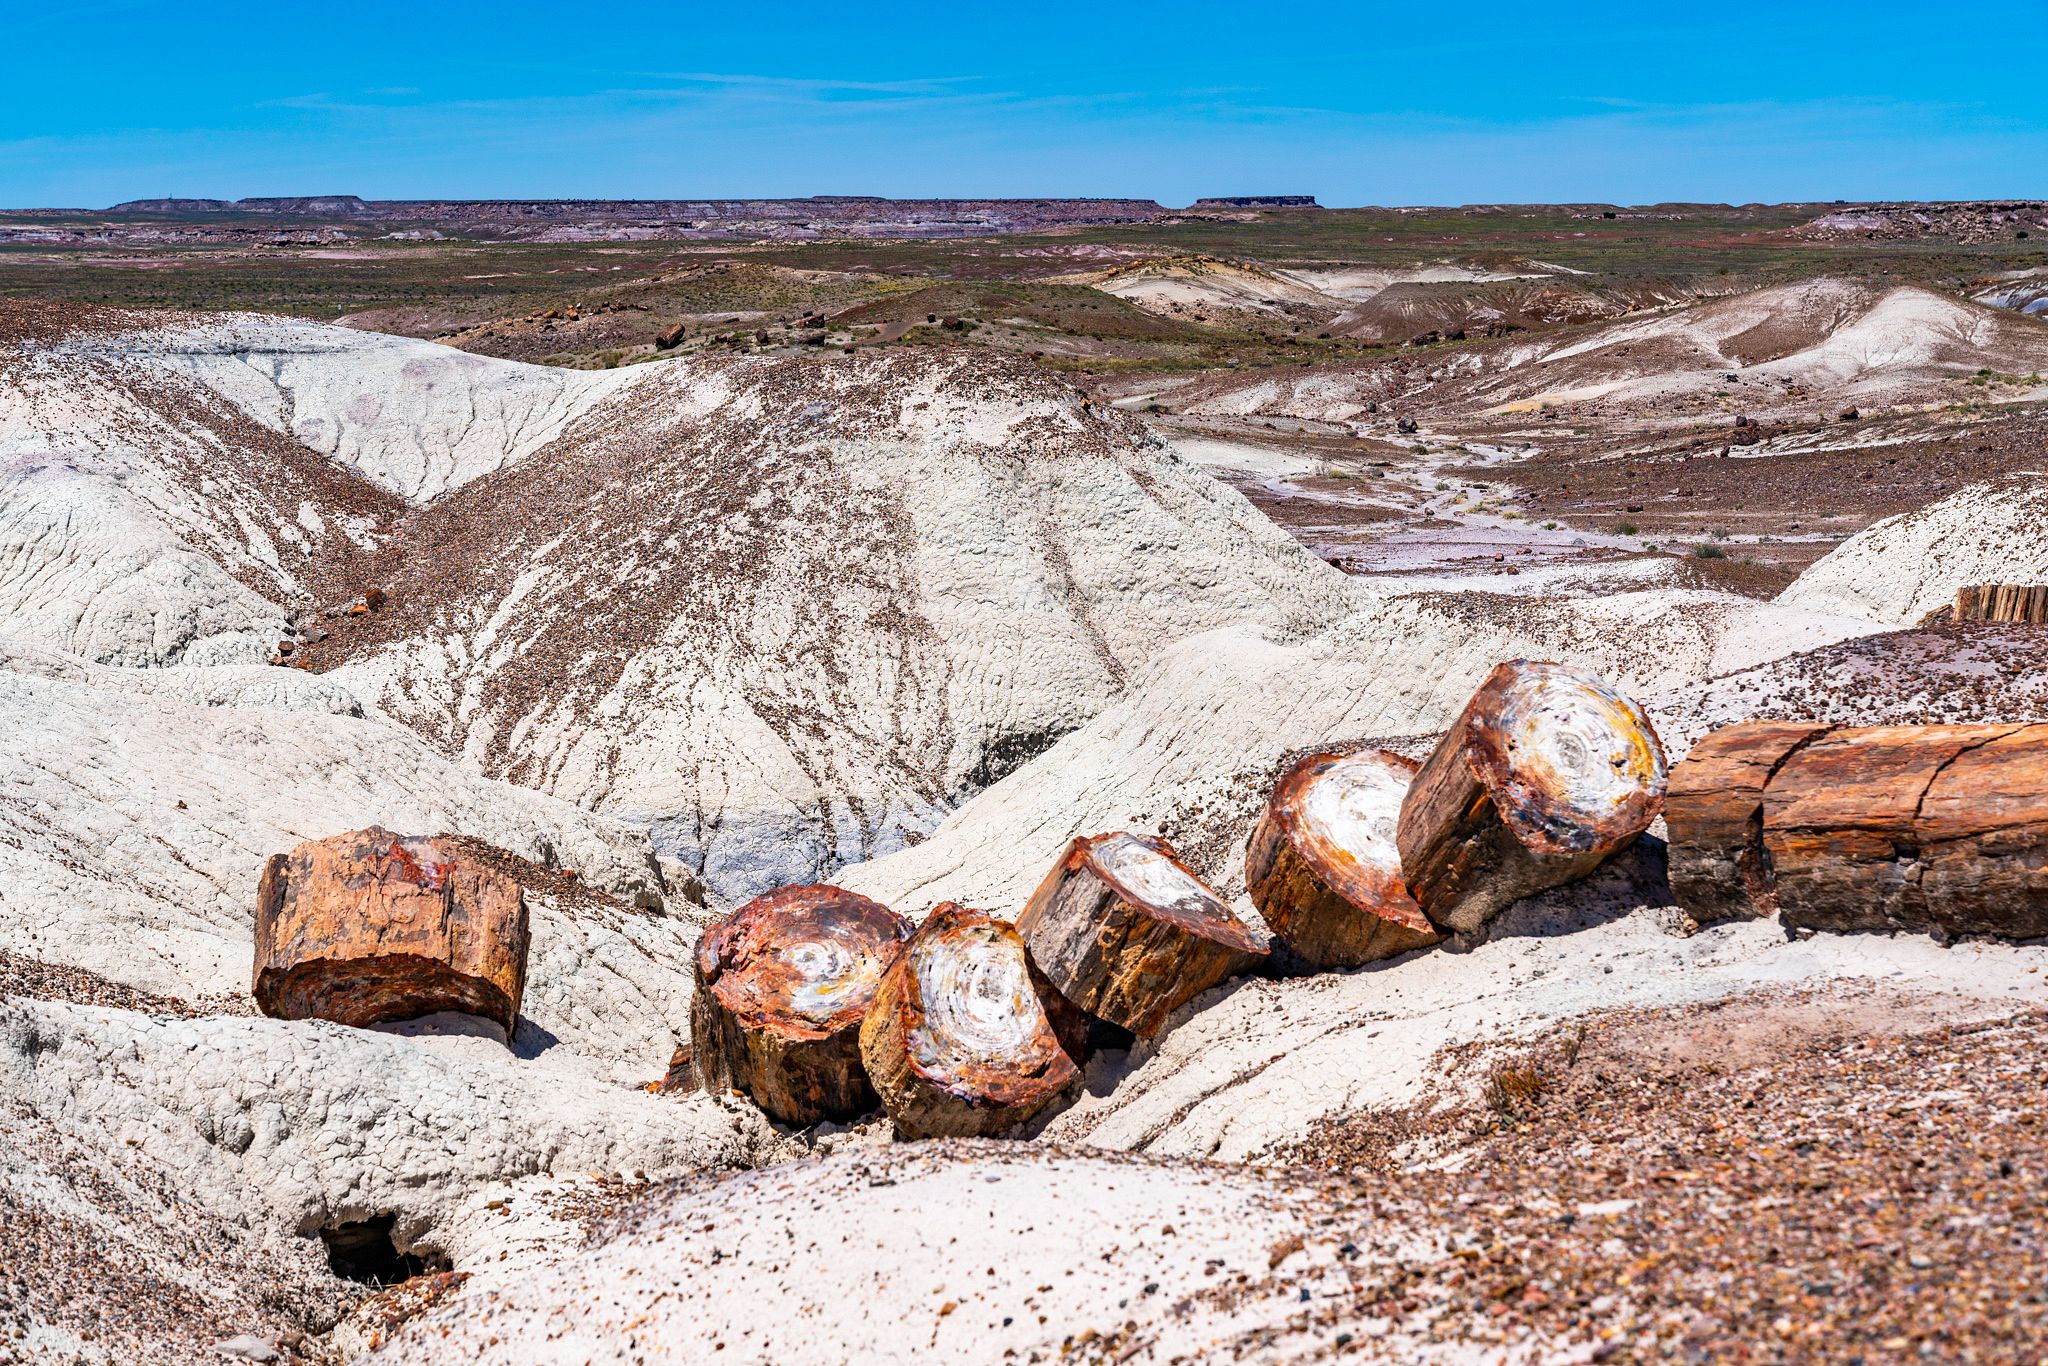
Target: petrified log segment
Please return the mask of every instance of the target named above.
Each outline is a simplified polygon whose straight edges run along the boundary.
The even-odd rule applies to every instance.
[[[1145,1037],[1156,1034],[1174,1009],[1265,955],[1266,949],[1251,929],[1182,864],[1168,843],[1154,836],[1114,832],[1074,839],[1034,893],[1016,924],[1034,963],[1059,993],[1083,1011]]]
[[[883,979],[860,1029],[860,1047],[867,1071],[901,1137],[991,1136],[1030,1120],[1079,1075],[1074,1062],[1064,1051],[1035,990],[1023,942],[1013,926],[986,913],[947,902],[933,910]]]
[[[753,900],[704,932],[695,956],[696,989],[692,1010],[692,1058],[699,1084],[709,1091],[744,1090],[775,1120],[798,1127],[855,1117],[874,1108],[877,1099],[862,1069],[858,1029],[884,973],[895,964],[912,932],[909,923],[878,902],[831,885],[786,887]]]
[[[1977,621],[2048,624],[2048,585],[1986,584],[1959,588],[1955,594],[1952,616],[1955,621]]]
[[[1921,803],[1917,828],[1923,866],[1921,879],[1932,924],[1951,933],[1988,933],[2023,939],[2048,935],[2048,724],[2015,729],[1964,750],[1936,776]]]
[[[1636,704],[1593,676],[1552,662],[1512,661],[1494,669],[1416,776],[1401,812],[1396,838],[1409,891],[1432,922],[1445,931],[1472,932],[1513,901],[1585,875],[1643,831],[1659,812],[1666,783],[1666,757],[1649,721]]]
[[[1723,728],[1703,738],[1671,772],[1663,812],[1669,837],[1669,884],[1676,900],[1700,925],[1733,918],[1761,918],[1777,912],[1776,891],[1763,841],[1763,793],[1790,756],[1832,728],[1822,723],[1754,722]]]
[[[1968,754],[2022,731],[2018,726],[1940,725],[1836,729],[1804,746],[1764,789],[1763,832],[1781,918],[1789,926],[1827,930],[1922,929],[1953,923],[1965,910],[1996,914],[1973,889],[1986,871],[1983,859],[1969,850],[1996,849],[2013,840],[2032,843],[2037,859],[2048,847],[2031,829],[2029,802],[2023,794],[1995,800],[1991,789],[2048,780],[2048,763],[2004,749],[1981,764],[1966,765],[1958,784],[1945,787],[1940,823],[1923,824],[1923,807],[1941,777]],[[1930,834],[1954,846],[1944,879],[1944,906],[1931,907],[1923,853]]]
[[[265,1014],[286,1018],[322,1018],[357,1026],[452,1010],[496,1021],[511,1037],[522,999],[529,944],[528,912],[519,883],[429,837],[402,837],[378,826],[304,844],[268,860],[259,886],[253,995]]]
[[[1245,872],[1248,892],[1274,935],[1306,963],[1319,968],[1353,967],[1438,942],[1441,936],[1409,895],[1402,878],[1396,834],[1401,806],[1419,764],[1388,750],[1370,750],[1347,755],[1315,753],[1299,761],[1282,776],[1247,844]]]

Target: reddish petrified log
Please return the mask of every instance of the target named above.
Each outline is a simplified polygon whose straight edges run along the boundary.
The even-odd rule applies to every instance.
[[[509,1038],[517,1020],[525,979],[529,941],[527,909],[519,883],[426,837],[401,837],[379,826],[307,843],[267,861],[259,887],[253,995],[265,1014],[286,1018],[318,1017],[358,1026],[450,1010],[497,1021]]]
[[[2048,623],[2048,585],[1986,584],[1957,588],[1951,614],[1954,620],[2040,624]]]
[[[1306,963],[1317,968],[1353,967],[1435,943],[1442,937],[1410,896],[1402,878],[1396,833],[1401,806],[1419,764],[1388,750],[1369,750],[1351,754],[1313,754],[1297,762],[1281,778],[1247,844],[1245,871],[1248,893],[1276,938]]]
[[[2048,935],[2048,725],[2031,725],[1993,736],[1966,749],[1937,774],[1920,805],[1916,829],[1923,867],[1921,879],[1932,927],[1952,934],[1983,933],[2023,939]]]
[[[1496,667],[1413,780],[1396,831],[1407,888],[1431,921],[1444,931],[1474,932],[1513,901],[1585,875],[1640,834],[1659,813],[1666,780],[1666,759],[1651,724],[1637,705],[1595,677],[1553,662],[1514,661]]]
[[[1254,932],[1184,865],[1164,839],[1148,835],[1116,832],[1074,839],[1034,893],[1016,924],[1034,963],[1061,996],[1089,1014],[1147,1037],[1157,1033],[1169,1015],[1190,999],[1264,957],[1266,949]]]
[[[1079,1075],[1039,1000],[1023,943],[1013,926],[986,913],[947,902],[933,909],[880,985],[860,1029],[860,1047],[868,1075],[902,1138],[987,1136],[1009,1130],[1039,1114]]]
[[[695,956],[696,990],[692,1009],[693,1063],[699,1083],[709,1091],[744,1090],[771,1118],[798,1127],[853,1118],[874,1108],[876,1097],[862,1069],[858,1030],[880,980],[895,963],[912,931],[909,923],[882,904],[836,886],[810,885],[785,888],[751,901],[704,932]]]
[[[1766,721],[1725,727],[1702,739],[1671,772],[1663,812],[1668,834],[1669,882],[1675,899],[1700,925],[1733,918],[1760,918],[1777,912],[1776,890],[1763,842],[1763,793],[1789,757],[1832,728],[1826,724]]]
[[[2026,915],[2000,905],[1992,886],[2024,884],[2030,876],[2012,864],[2048,856],[2038,816],[2048,781],[2048,763],[2039,752],[2043,727],[1937,725],[1835,729],[1803,746],[1779,771],[1764,790],[1762,826],[1781,919],[1789,926],[1826,930],[1926,929],[1970,923],[2022,925]],[[1942,875],[1930,882],[1928,854],[1938,852],[1944,863]],[[1940,904],[1931,904],[1929,893],[1940,887]],[[2000,746],[1980,759],[1975,751]]]

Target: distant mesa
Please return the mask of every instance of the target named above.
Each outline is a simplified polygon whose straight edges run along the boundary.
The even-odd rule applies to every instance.
[[[1313,195],[1249,195],[1239,196],[1205,197],[1197,200],[1191,207],[1196,209],[1209,208],[1317,208],[1321,207]]]

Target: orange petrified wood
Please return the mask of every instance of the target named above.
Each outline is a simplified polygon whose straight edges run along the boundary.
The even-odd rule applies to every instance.
[[[285,1018],[325,1018],[355,1027],[451,1010],[495,1020],[509,1037],[516,1026],[526,974],[529,934],[526,902],[519,883],[426,837],[402,837],[380,826],[305,843],[266,862],[258,893],[253,994],[264,1013]]]
[[[1975,920],[1994,926],[2007,916],[1990,890],[2001,873],[1983,855],[2016,844],[2021,858],[2041,858],[2040,794],[2048,782],[2048,767],[2040,752],[2040,729],[2008,725],[1840,727],[1800,748],[1764,789],[1763,832],[1781,918],[1789,926],[1826,930],[1929,929]],[[1940,853],[1942,876],[1929,880],[1929,855]]]
[[[809,885],[784,888],[753,900],[704,932],[695,956],[696,989],[692,1009],[692,1060],[698,1082],[709,1091],[736,1089],[746,1092],[774,1119],[798,1127],[858,1117],[877,1102],[862,1067],[857,1033],[883,974],[894,965],[911,933],[909,923],[882,904],[836,886]]]
[[[1031,898],[1016,925],[1036,967],[1064,998],[1087,1013],[1147,1037],[1157,1033],[1172,1012],[1203,991],[1261,959],[1267,950],[1256,934],[1186,867],[1167,843],[1155,836],[1115,832],[1073,839]]]
[[[1369,750],[1351,754],[1314,753],[1297,762],[1282,776],[1247,844],[1245,870],[1247,891],[1276,938],[1309,965],[1318,968],[1354,967],[1435,943],[1442,937],[1410,896],[1403,881],[1395,835],[1401,806],[1419,764],[1387,750]]]
[[[1659,813],[1665,790],[1666,763],[1661,744],[1639,706],[1597,678],[1560,664],[1520,660],[1497,665],[1415,777],[1403,806],[1396,834],[1403,874],[1411,894],[1438,929],[1466,933],[1475,931],[1517,899],[1582,877],[1636,838]]]
[[[1062,1046],[1039,996],[1022,942],[1013,926],[984,912],[948,902],[934,908],[882,981],[860,1029],[860,1050],[870,1078],[901,1137],[971,1137],[1001,1133],[1035,1117],[1077,1078],[1079,1070]]]
[[[1663,813],[1669,837],[1669,881],[1675,900],[1700,924],[1735,918],[1761,918],[1777,912],[1776,888],[1763,842],[1763,793],[1785,763],[1801,749],[1831,729],[1827,724],[1767,721],[1728,726],[1703,738],[1671,772]]]

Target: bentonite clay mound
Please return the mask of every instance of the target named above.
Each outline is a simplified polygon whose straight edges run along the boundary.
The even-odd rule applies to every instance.
[[[1409,894],[1402,877],[1396,833],[1401,807],[1419,763],[1389,751],[1376,749],[1349,754],[1319,753],[1302,758],[1281,777],[1246,847],[1246,887],[1275,937],[1312,968],[1353,967],[1435,943],[1442,937]]]
[[[1022,940],[1013,926],[984,912],[948,902],[934,908],[880,984],[860,1031],[860,1048],[869,1076],[901,1137],[967,1137],[995,1135],[1028,1121],[1053,1101],[1079,1075],[1038,995]]]
[[[523,997],[530,937],[526,902],[519,883],[429,837],[407,837],[376,826],[302,844],[287,854],[272,855],[263,872],[258,897],[253,995],[265,1014],[284,1018],[323,1018],[358,1027],[446,1011],[476,1015],[498,1023],[510,1039]]]
[[[877,1099],[862,1068],[858,1031],[882,977],[897,960],[912,932],[908,922],[878,902],[831,885],[788,887],[755,899],[706,931],[695,954],[696,989],[692,1009],[693,1056],[698,1082],[708,1090],[738,1089],[749,1094],[773,1118],[796,1127],[852,1118],[873,1109]]]
[[[1597,678],[1557,663],[1519,660],[1497,665],[1416,776],[1398,822],[1397,841],[1408,889],[1431,920],[1442,929],[1470,933],[1515,900],[1584,876],[1646,829],[1661,809],[1667,774],[1666,756],[1650,722],[1637,704]]]
[[[1146,1037],[1156,1034],[1170,1014],[1195,996],[1266,955],[1258,936],[1182,863],[1169,844],[1155,836],[1114,832],[1074,839],[1032,897],[1016,926],[1037,968],[1064,998],[1085,1012]]]

